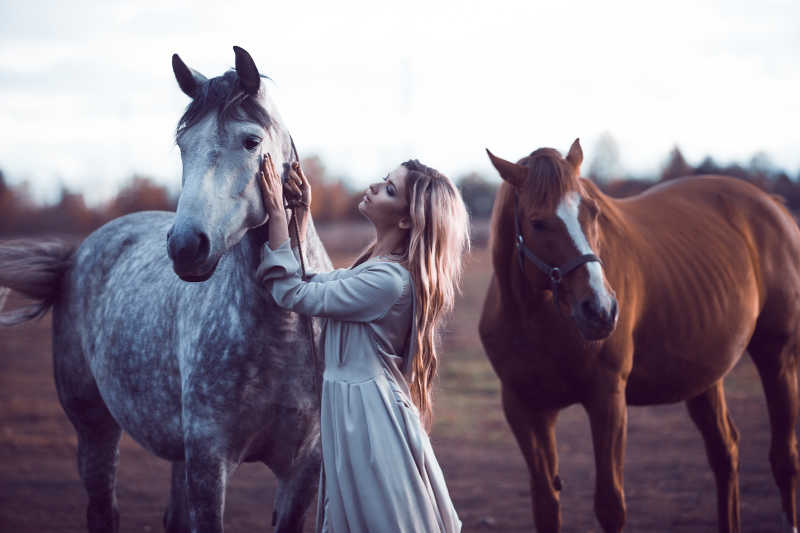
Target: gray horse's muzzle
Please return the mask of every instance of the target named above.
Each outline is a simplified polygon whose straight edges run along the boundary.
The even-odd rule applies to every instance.
[[[173,270],[183,281],[198,282],[206,281],[215,271],[219,259],[212,259],[210,255],[210,240],[208,236],[202,229],[195,227],[192,223],[184,224],[175,223],[167,235],[167,253],[173,264]]]

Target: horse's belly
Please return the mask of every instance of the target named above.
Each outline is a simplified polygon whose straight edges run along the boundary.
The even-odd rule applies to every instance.
[[[184,442],[181,417],[180,384],[177,372],[161,372],[163,365],[154,364],[151,360],[150,365],[140,359],[143,364],[141,369],[135,370],[129,365],[117,365],[112,361],[93,361],[92,368],[98,387],[109,410],[119,425],[137,442],[156,456],[172,461],[182,461],[184,456]]]
[[[642,357],[648,361],[637,365],[637,358],[634,359],[634,366],[627,382],[626,393],[627,403],[631,405],[646,405],[674,403],[692,398],[706,391],[730,371],[743,354],[744,349],[730,348],[713,353],[703,352],[683,352],[679,354],[662,353],[657,357]]]

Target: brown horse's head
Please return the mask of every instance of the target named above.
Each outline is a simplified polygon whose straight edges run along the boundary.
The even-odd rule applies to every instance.
[[[600,229],[598,224],[599,208],[597,201],[590,196],[578,177],[583,155],[579,142],[576,138],[565,159],[555,148],[541,148],[515,163],[504,160],[487,151],[492,162],[502,178],[511,185],[512,191],[507,205],[503,206],[512,218],[514,208],[524,245],[530,253],[523,256],[526,283],[534,290],[554,290],[553,279],[545,271],[548,266],[559,268],[564,275],[558,286],[557,306],[567,307],[583,337],[589,340],[599,340],[608,337],[615,328],[618,316],[617,299],[605,276],[602,264],[595,260],[580,261],[581,256],[592,254],[600,258]],[[576,262],[581,265],[566,272]]]

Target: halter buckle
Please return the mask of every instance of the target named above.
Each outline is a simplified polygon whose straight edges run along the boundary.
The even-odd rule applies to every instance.
[[[557,285],[561,283],[563,279],[563,276],[561,271],[558,267],[554,267],[549,271],[548,276],[551,282],[555,285]]]

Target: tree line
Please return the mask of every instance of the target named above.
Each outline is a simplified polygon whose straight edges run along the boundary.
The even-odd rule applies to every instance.
[[[81,192],[62,187],[56,203],[44,204],[34,201],[26,182],[12,187],[0,169],[0,235],[4,236],[48,233],[87,234],[110,220],[135,211],[152,210],[175,211],[178,197],[149,177],[140,175],[131,176],[113,198],[97,206],[87,205]],[[757,153],[747,164],[733,163],[720,166],[710,155],[694,167],[686,161],[679,148],[675,147],[669,154],[657,177],[623,176],[615,143],[609,136],[602,136],[595,148],[595,156],[588,166],[586,177],[593,180],[608,194],[615,197],[624,197],[636,194],[659,182],[684,176],[708,174],[722,174],[745,180],[772,194],[780,196],[791,211],[800,213],[800,174],[793,180],[786,171],[775,166],[764,153]],[[356,208],[363,194],[363,189],[355,190],[345,177],[331,175],[318,155],[302,159],[301,163],[312,184],[312,214],[316,222],[323,224],[335,221],[361,218]],[[490,216],[499,179],[476,172],[471,172],[455,177],[472,219],[484,219]]]

